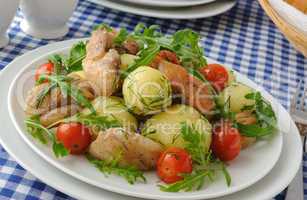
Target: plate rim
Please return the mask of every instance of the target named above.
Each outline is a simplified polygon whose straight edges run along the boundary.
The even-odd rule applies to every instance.
[[[212,13],[206,14],[206,12],[194,12],[193,15],[181,14],[184,9],[180,8],[176,8],[181,10],[176,14],[171,14],[166,12],[164,13],[156,13],[155,9],[135,7],[126,4],[122,4],[108,0],[88,0],[91,2],[97,4],[101,6],[110,8],[116,10],[133,14],[141,16],[153,17],[165,19],[190,19],[205,18],[214,16],[225,12],[229,10],[236,5],[236,0],[232,0],[231,4],[230,4],[225,7],[225,6],[221,9]],[[212,6],[212,4],[220,4],[222,3],[220,2],[215,1],[207,5]],[[226,2],[221,2],[225,4],[230,2],[224,1]],[[189,7],[187,9],[193,8],[194,7]],[[204,5],[202,5],[204,8],[202,9],[205,9]]]
[[[268,191],[261,191],[261,196],[266,199],[271,198],[282,191],[291,181],[294,177],[299,168],[301,162],[302,152],[302,148],[298,131],[292,119],[289,118],[291,126],[293,126],[294,130],[292,128],[295,137],[287,138],[292,140],[285,140],[288,142],[292,141],[292,145],[296,150],[296,162],[293,162],[292,165],[286,167],[291,167],[292,171],[285,170],[279,166],[276,166],[279,171],[284,170],[283,172],[286,172],[284,176],[275,176],[269,175],[267,182],[273,182],[277,180],[277,184],[275,184],[273,188]],[[14,152],[14,148],[9,147],[4,140],[6,136],[1,136],[2,134],[0,136],[0,142],[3,146],[8,152],[10,154],[27,170],[33,174],[41,179],[49,185],[59,190],[72,195],[72,196],[79,197],[79,196],[69,191],[65,191],[63,187],[57,187],[54,183],[50,182],[48,178],[43,176],[38,172],[32,170],[32,167],[24,163],[23,159],[18,157],[18,153]],[[17,64],[20,60],[24,63],[30,63],[25,59],[29,56],[39,52],[40,51],[46,51],[48,47],[43,46],[25,54],[15,59],[2,70],[0,74],[0,80],[6,72],[10,73],[11,68],[13,68],[15,63]],[[65,45],[71,44],[76,41],[74,38],[73,40],[69,40],[61,42],[54,44],[47,45],[51,48],[60,48],[59,45]],[[289,150],[291,153],[291,149],[287,149],[288,145],[284,148],[283,153],[287,155],[284,155],[290,157]],[[7,108],[3,103],[0,107],[2,109],[6,109],[7,112]],[[288,115],[288,112],[282,106],[282,111]],[[234,195],[229,195],[230,197],[237,196],[241,194],[232,194]],[[279,160],[280,164],[282,164],[284,160]],[[11,80],[6,84],[2,85],[7,85],[13,80]],[[241,195],[244,195],[244,192],[242,190]],[[16,128],[12,124],[12,129]],[[45,165],[47,161],[42,161]],[[62,173],[59,169],[57,173]],[[73,178],[68,175],[67,179],[68,178]],[[34,151],[28,147],[26,147],[32,151]],[[13,78],[8,77],[9,80]],[[7,117],[5,120],[9,120]],[[14,131],[16,135],[16,130],[14,130]],[[283,137],[287,137],[284,134]],[[6,99],[3,95],[4,100]],[[245,190],[250,190],[249,188]],[[79,183],[86,184],[81,182]]]
[[[81,175],[76,172],[75,171],[64,166],[59,162],[54,161],[49,155],[45,154],[35,142],[25,133],[24,134],[23,128],[18,125],[16,117],[13,113],[12,107],[13,90],[19,77],[36,62],[53,53],[60,52],[64,51],[72,47],[68,44],[67,46],[48,52],[37,57],[27,64],[20,68],[17,74],[14,78],[10,85],[7,100],[9,115],[13,123],[19,134],[23,139],[34,151],[36,153],[52,165],[61,170],[67,174],[84,182],[92,185],[109,191],[131,196],[144,198],[151,199],[179,199],[178,195],[170,196],[155,194],[148,194],[132,191],[127,189],[119,188],[113,185],[101,184],[97,184],[97,181],[91,179],[81,174]],[[235,193],[251,186],[256,183],[269,173],[273,168],[279,159],[280,158],[283,144],[283,137],[281,136],[279,149],[278,154],[273,160],[272,165],[265,171],[260,175],[259,175],[247,184],[246,183],[232,188],[231,190],[217,193],[205,196],[202,194],[192,194],[179,198],[182,199],[204,199],[215,198]],[[266,91],[262,87],[258,86],[262,91],[268,95],[273,99],[273,103],[280,107],[280,103]],[[256,86],[257,84],[244,75],[237,72],[234,73],[239,74],[242,78],[246,79],[254,85]],[[89,38],[81,38],[74,41],[78,42]],[[211,59],[208,60],[218,62]]]
[[[217,0],[198,0],[188,1],[184,0],[178,1],[175,3],[173,1],[155,0],[138,0],[137,2],[132,0],[116,0],[119,1],[133,4],[149,6],[164,7],[168,7],[166,8],[173,7],[173,8],[180,7],[187,7],[194,6],[211,3]]]

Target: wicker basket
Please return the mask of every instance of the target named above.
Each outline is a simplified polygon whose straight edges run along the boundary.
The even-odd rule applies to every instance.
[[[268,0],[258,0],[260,4],[266,13],[271,19],[279,29],[290,42],[293,46],[307,58],[307,34],[303,34],[305,33],[299,31],[299,30],[288,23],[273,9]]]

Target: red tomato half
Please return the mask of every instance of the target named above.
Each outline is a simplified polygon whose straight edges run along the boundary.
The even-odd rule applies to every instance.
[[[53,73],[54,69],[54,64],[50,62],[46,63],[45,63],[38,67],[35,74],[35,80],[37,81],[40,77],[40,76],[44,74],[49,75]]]
[[[221,65],[217,64],[208,64],[207,66],[200,68],[200,71],[205,78],[210,82],[217,91],[221,91],[226,87],[228,80],[228,73],[226,69]]]
[[[191,157],[187,151],[183,149],[175,147],[170,147],[162,153],[158,160],[157,167],[157,172],[160,179],[166,183],[173,183],[183,179],[183,177],[179,174],[186,173],[191,173],[192,171],[192,161]]]
[[[215,125],[215,126],[213,130],[213,139],[211,144],[211,148],[215,156],[219,158],[220,160],[225,161],[230,161],[234,159],[239,155],[241,148],[241,137],[239,132],[236,128],[232,127],[230,123],[226,121],[222,121]]]
[[[83,125],[79,123],[72,122],[70,123],[65,123],[60,125],[57,129],[56,134],[57,140],[61,142],[64,146],[67,150],[68,149],[71,154],[82,154],[87,148],[91,142],[91,135],[89,129]]]

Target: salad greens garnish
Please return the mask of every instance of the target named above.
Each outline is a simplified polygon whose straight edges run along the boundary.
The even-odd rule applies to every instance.
[[[271,105],[263,98],[260,92],[254,92],[256,93],[251,93],[246,95],[245,98],[250,99],[255,101],[255,103],[253,106],[243,108],[246,110],[252,110],[255,115],[257,120],[257,124],[246,125],[238,123],[236,123],[237,126],[241,134],[250,137],[261,137],[269,135],[275,133],[277,129],[277,120],[274,112]]]
[[[185,29],[183,30],[177,31],[173,36],[173,40],[171,44],[172,48],[172,49],[169,50],[173,50],[180,59],[181,60],[181,64],[186,67],[197,68],[205,66],[207,64],[205,59],[204,57],[204,53],[203,49],[199,45],[200,41],[199,34],[189,29]]]
[[[81,41],[72,46],[72,48],[71,48],[68,56],[64,56],[59,54],[55,54],[49,57],[49,61],[50,61],[54,64],[55,68],[55,74],[57,75],[70,73],[74,71],[79,71],[83,69],[82,64],[82,60],[85,58],[86,54],[86,46],[85,42]]]
[[[122,77],[125,77],[131,72],[138,67],[142,65],[148,65],[154,58],[157,53],[162,49],[167,49],[176,53],[180,60],[183,66],[187,68],[198,68],[206,65],[206,61],[203,55],[203,50],[199,46],[199,34],[189,29],[185,29],[177,32],[171,36],[161,34],[160,26],[154,25],[147,27],[143,24],[138,24],[135,28],[133,32],[128,36],[132,38],[141,46],[141,50],[138,54],[139,57],[136,62],[128,66],[126,70],[122,72]]]
[[[195,170],[190,174],[184,174],[181,176],[185,177],[181,180],[171,184],[167,185],[159,185],[160,189],[161,190],[165,192],[176,192],[183,191],[187,192],[188,191],[192,191],[193,189],[200,190],[203,186],[207,177],[209,180],[213,180],[214,172],[213,170]]]
[[[99,24],[93,27],[93,30],[104,29],[108,31],[108,32],[112,32],[113,30],[108,24],[102,23],[100,24]]]
[[[206,139],[205,136],[205,134],[201,133],[192,126],[190,126],[185,122],[184,121],[181,125],[181,135],[183,139],[184,139],[186,143],[185,148],[190,154],[192,157],[193,161],[200,165],[204,165],[208,164],[208,159],[204,140]]]
[[[38,84],[42,83],[46,80],[50,81],[50,86],[45,90],[42,91],[39,95],[39,99],[36,101],[41,102],[44,97],[48,94],[50,93],[51,89],[56,86],[61,90],[61,94],[66,98],[69,96],[74,100],[80,105],[84,107],[88,108],[94,113],[95,113],[95,109],[93,107],[91,103],[87,98],[83,96],[82,92],[75,86],[71,83],[72,79],[66,76],[62,75],[46,75],[44,74],[40,76],[40,77],[37,81]],[[53,87],[49,87],[52,86],[54,86]]]
[[[93,164],[98,170],[106,175],[113,174],[124,177],[128,182],[128,183],[133,184],[137,181],[140,180],[146,183],[146,179],[142,171],[138,170],[136,167],[132,166],[127,166],[123,167],[119,165],[119,162],[121,158],[121,152],[119,155],[112,160],[108,161],[104,160],[99,160],[88,154],[86,156],[89,162]]]
[[[121,28],[117,36],[113,39],[113,43],[116,45],[121,45],[125,40],[126,42],[127,37],[129,34],[127,30],[123,28]]]
[[[214,160],[212,157],[211,152],[212,151],[206,152],[204,144],[205,136],[204,138],[204,133],[199,132],[195,127],[189,125],[184,121],[181,125],[181,135],[186,143],[185,148],[191,156],[194,163],[193,165],[193,169],[192,173],[188,174],[182,174],[183,178],[181,181],[176,182],[172,184],[164,185],[159,185],[160,189],[163,191],[169,192],[190,191],[194,189],[198,190],[201,189],[207,179],[213,181],[217,171],[221,171],[225,178],[227,185],[230,186],[231,182],[231,177],[229,173],[226,168],[224,163],[218,160]]]
[[[147,47],[140,50],[139,54],[138,52],[138,57],[135,61],[135,62],[130,65],[129,65],[127,69],[121,72],[121,74],[122,78],[126,78],[128,74],[135,70],[138,67],[146,65],[150,63],[155,57],[158,53],[160,49],[160,46],[155,42],[149,41],[147,44],[146,43]]]
[[[67,156],[69,152],[68,151],[63,145],[63,144],[58,142],[56,139],[55,133],[41,125],[40,121],[39,116],[33,116],[25,120],[27,131],[29,133],[43,144],[47,144],[48,142],[47,138],[52,141],[52,147],[54,154],[56,157],[60,157]]]
[[[126,78],[132,72],[141,66],[150,65],[161,50],[168,50],[174,52],[180,61],[180,65],[186,69],[189,74],[208,85],[216,101],[219,113],[215,116],[228,122],[238,129],[241,135],[256,138],[272,135],[277,129],[277,118],[270,103],[265,100],[258,91],[245,95],[245,99],[253,100],[254,104],[245,106],[240,111],[247,111],[247,115],[251,114],[256,120],[256,124],[241,124],[237,113],[230,111],[230,96],[222,107],[217,101],[217,93],[199,70],[199,68],[207,65],[203,49],[200,45],[200,38],[199,34],[190,29],[180,30],[171,35],[164,35],[158,25],[147,26],[141,23],[135,27],[133,32],[129,33],[126,28],[121,28],[113,39],[111,48],[121,49],[130,39],[138,44],[138,53],[132,56],[134,61],[119,73],[122,79]],[[84,96],[82,92],[74,83],[74,79],[66,75],[72,72],[83,70],[82,62],[86,55],[86,42],[81,41],[72,46],[68,55],[55,54],[49,57],[49,62],[53,62],[54,70],[51,75],[41,74],[36,84],[49,83],[39,92],[34,106],[38,108],[43,105],[44,99],[56,88],[64,99],[72,100],[80,106],[86,108],[81,112],[60,120],[46,127],[41,124],[39,115],[31,116],[25,120],[26,129],[32,136],[43,144],[52,143],[52,149],[56,157],[62,157],[74,152],[65,148],[63,144],[57,139],[54,127],[62,123],[76,122],[90,128],[91,133],[123,126],[121,119],[109,114],[97,113],[92,103]],[[211,126],[206,123],[208,129],[200,129],[195,125],[183,121],[180,125],[180,131],[171,138],[171,144],[175,144],[178,138],[182,138],[184,142],[180,144],[185,151],[189,160],[189,170],[183,170],[190,173],[179,174],[183,178],[175,183],[159,185],[161,191],[172,192],[199,190],[208,182],[216,179],[218,173],[223,173],[227,186],[231,185],[231,177],[224,163],[214,156],[210,150],[211,134]],[[114,174],[123,177],[131,184],[138,181],[147,182],[143,172],[133,165],[121,165],[120,161],[124,155],[120,148],[118,154],[114,154],[111,159],[101,160],[87,153],[85,158],[101,172],[106,175]],[[164,103],[165,97],[171,97],[171,89],[167,90],[166,94],[162,93],[155,96],[146,98],[140,93],[134,92],[132,80],[127,90],[138,98],[143,107],[143,111],[150,111]],[[145,126],[142,131],[144,137],[160,132]],[[114,32],[113,28],[106,24],[99,24],[93,30],[104,29],[109,32]],[[164,79],[160,79],[161,86],[169,85],[164,83]],[[138,107],[134,105],[129,108],[131,112]],[[89,139],[85,151],[93,140]],[[125,106],[129,105],[125,98]],[[157,141],[163,146],[163,141]],[[254,118],[249,118],[254,122]],[[163,137],[162,133],[158,137]],[[199,118],[204,120],[203,116]]]
[[[86,54],[86,46],[85,42],[81,41],[71,47],[71,49],[68,58],[67,57],[64,61],[64,65],[65,69],[67,72],[68,73],[75,71],[79,71],[83,69],[82,64],[82,60],[85,58]]]
[[[236,121],[236,113],[230,111],[229,108],[230,104],[229,99],[226,101],[224,106],[220,108],[220,113],[223,118],[228,119],[232,122],[234,127],[238,128],[239,132],[243,135],[249,137],[263,137],[274,134],[277,130],[277,119],[272,107],[270,103],[265,100],[262,96],[260,92],[256,92],[250,93],[245,96],[246,99],[250,99],[255,101],[255,104],[253,105],[244,106],[242,111],[249,111],[256,116],[257,122],[254,124],[250,124],[248,125],[240,123]]]

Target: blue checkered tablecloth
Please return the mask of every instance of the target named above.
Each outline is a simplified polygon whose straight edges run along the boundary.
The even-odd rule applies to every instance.
[[[9,34],[11,41],[9,45],[0,50],[0,69],[3,68],[17,56],[40,46],[56,41],[88,36],[91,30],[94,25],[103,22],[115,27],[122,26],[130,30],[139,22],[150,24],[157,24],[161,25],[163,32],[170,33],[182,28],[188,27],[200,32],[203,37],[203,45],[205,49],[206,56],[234,67],[234,69],[244,74],[264,87],[286,107],[289,107],[289,98],[295,89],[298,79],[306,77],[307,73],[307,60],[293,48],[265,14],[256,0],[239,0],[236,6],[227,13],[214,17],[205,19],[189,20],[164,20],[138,16],[110,9],[82,0],[80,1],[69,23],[70,31],[65,37],[58,40],[43,40],[31,37],[23,33],[19,27],[22,15],[18,12],[9,30]],[[26,171],[11,158],[1,146],[0,149],[0,199],[72,199],[72,198],[50,187],[34,177]],[[304,155],[304,167],[305,197],[307,200],[307,155]],[[276,197],[276,200],[280,200],[284,199],[284,192]]]

